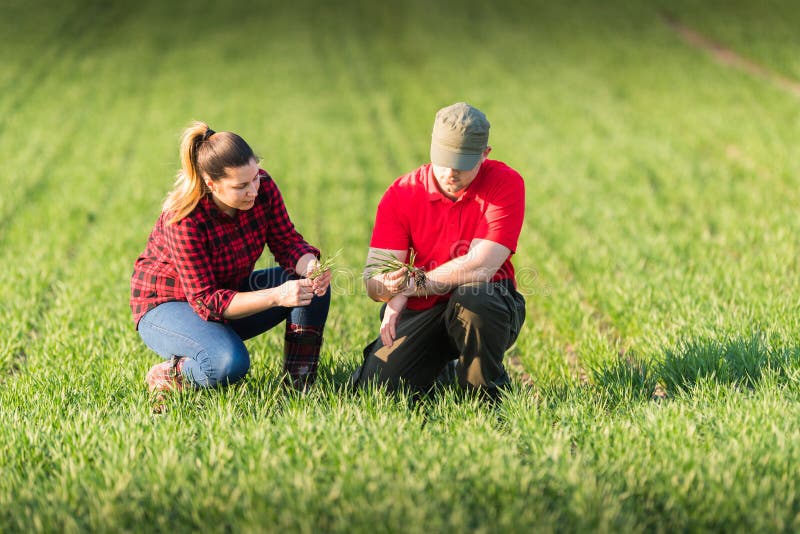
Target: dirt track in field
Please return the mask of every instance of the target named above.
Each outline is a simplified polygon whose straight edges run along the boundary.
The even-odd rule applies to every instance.
[[[711,55],[713,59],[719,63],[742,71],[752,76],[768,82],[800,98],[800,82],[776,72],[761,64],[742,56],[733,50],[718,42],[683,24],[673,15],[665,13],[661,15],[664,20],[686,43]]]

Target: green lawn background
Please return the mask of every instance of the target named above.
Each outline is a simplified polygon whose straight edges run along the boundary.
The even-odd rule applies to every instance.
[[[549,3],[347,2],[341,5],[186,2],[78,2],[61,5],[13,0],[0,6],[0,232],[0,417],[0,523],[5,530],[174,529],[412,530],[796,530],[798,526],[798,383],[797,178],[798,98],[767,81],[715,63],[711,56],[684,43],[663,20],[672,16],[783,76],[800,78],[798,13],[789,2],[575,2],[566,7]],[[167,417],[151,417],[142,376],[157,359],[139,342],[127,308],[128,277],[176,172],[179,131],[193,118],[245,136],[276,179],[300,232],[327,252],[342,248],[318,389],[308,396],[285,395],[278,386],[282,338],[277,330],[249,343],[254,365],[242,386],[178,398]],[[426,161],[432,117],[438,108],[463,99],[485,111],[492,122],[493,155],[517,168],[527,180],[527,215],[515,262],[529,310],[525,330],[511,353],[535,384],[532,391],[518,384],[497,411],[448,390],[411,409],[406,399],[346,391],[345,382],[378,325],[378,306],[364,296],[359,279],[377,201],[392,179]],[[651,400],[657,384],[667,398]]]

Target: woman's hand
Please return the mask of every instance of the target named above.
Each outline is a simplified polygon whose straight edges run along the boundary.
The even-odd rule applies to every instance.
[[[312,280],[305,278],[297,280],[290,280],[281,285],[277,289],[277,306],[290,307],[305,306],[309,305],[314,295],[312,284]]]
[[[332,279],[332,272],[330,269],[325,271],[312,280],[312,291],[317,296],[324,296]],[[309,262],[305,275],[308,279],[312,275],[319,265],[319,261],[315,258]]]
[[[396,328],[399,316],[407,304],[408,297],[401,295],[396,295],[387,303],[380,329],[381,339],[385,347],[391,347],[396,337]]]

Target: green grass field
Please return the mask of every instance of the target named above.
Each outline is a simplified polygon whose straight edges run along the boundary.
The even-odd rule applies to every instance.
[[[772,82],[717,63],[707,53],[687,45],[665,24],[663,11],[770,70],[800,80],[800,13],[791,2],[579,1],[564,7],[552,2],[352,2],[323,8],[310,0],[294,2],[137,2],[6,0],[0,6],[0,418],[0,531],[170,530],[359,531],[797,531],[800,527],[800,279],[799,159],[800,99]],[[342,247],[318,386],[306,396],[285,393],[279,386],[282,328],[248,342],[254,364],[244,383],[224,390],[193,392],[174,399],[166,416],[151,416],[143,375],[156,360],[136,335],[128,306],[129,276],[177,170],[178,134],[192,118],[243,135],[281,187],[293,219],[306,238],[330,253]],[[496,410],[451,389],[417,403],[377,391],[350,392],[345,385],[365,343],[378,332],[378,305],[366,298],[359,279],[378,199],[391,180],[427,161],[432,116],[438,108],[463,99],[484,110],[492,123],[493,156],[517,168],[527,180],[527,216],[515,262],[528,305],[526,326],[511,356],[534,385],[517,384]]]

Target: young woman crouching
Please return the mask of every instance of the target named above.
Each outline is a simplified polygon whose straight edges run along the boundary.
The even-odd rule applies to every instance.
[[[152,366],[145,378],[151,393],[181,388],[188,384],[198,387],[211,387],[233,383],[244,377],[250,366],[250,356],[243,342],[285,321],[284,370],[295,387],[304,388],[314,382],[330,300],[330,270],[312,280],[307,278],[318,265],[319,250],[308,244],[293,226],[276,183],[259,165],[257,156],[241,137],[231,132],[214,132],[205,123],[196,122],[184,131],[180,148],[181,168],[176,182],[149,237],[144,251],[136,261],[131,281],[130,303],[137,329],[145,344],[167,361]],[[254,267],[266,244],[281,267],[253,271]]]

